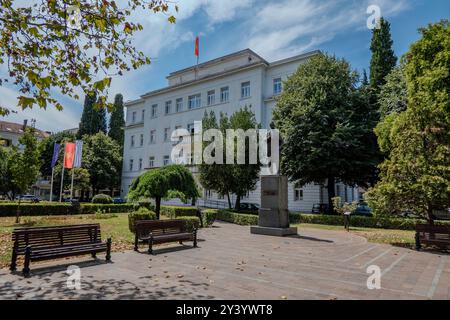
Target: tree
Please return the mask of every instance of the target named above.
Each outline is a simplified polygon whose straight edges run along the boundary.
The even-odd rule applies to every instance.
[[[391,123],[386,126],[390,140],[388,157],[381,166],[381,181],[367,193],[366,197],[369,203],[377,213],[397,214],[407,211],[412,211],[428,220],[430,224],[434,223],[433,209],[447,209],[450,205],[450,118],[449,114],[450,98],[449,84],[450,80],[450,24],[446,19],[420,30],[422,38],[413,44],[404,58],[408,100],[407,109],[399,114],[393,113],[391,117],[386,117]]]
[[[404,73],[404,66],[400,66],[395,68],[385,77],[386,83],[381,86],[379,95],[378,96],[378,100],[381,120],[390,114],[394,112],[399,113],[406,110],[407,104],[407,88],[406,81]]]
[[[102,122],[100,113],[98,108],[95,107],[96,99],[97,99],[96,94],[91,95],[86,95],[81,119],[79,126],[79,129],[77,134],[77,138],[80,139],[85,135],[93,135],[101,131]]]
[[[98,194],[100,189],[108,189],[112,191],[115,188],[119,186],[118,183],[120,181],[122,157],[120,147],[116,142],[102,132],[96,134],[91,136],[85,135],[83,138],[84,143],[83,152],[83,167],[89,171],[91,186],[93,190],[94,194]]]
[[[249,142],[246,137],[245,146],[245,164],[223,164],[214,163],[210,164],[204,163],[199,166],[200,180],[203,187],[209,190],[213,190],[223,195],[227,196],[229,206],[231,209],[230,193],[234,193],[236,196],[235,208],[239,211],[241,198],[251,191],[255,189],[259,178],[260,164],[250,164],[249,159]],[[230,118],[225,114],[221,114],[218,125],[214,112],[211,111],[209,117],[206,112],[203,121],[203,130],[214,129],[218,129],[222,134],[223,141],[221,142],[225,153],[227,149],[226,144],[226,130],[231,129],[236,130],[240,129],[244,131],[251,129],[258,129],[259,127],[252,111],[249,108],[246,107],[234,113]],[[237,148],[235,143],[233,152],[236,160]],[[209,143],[205,142],[203,148],[207,147]],[[213,150],[214,157],[216,150]]]
[[[125,127],[124,115],[123,98],[122,94],[117,94],[114,100],[114,104],[110,119],[108,135],[114,140],[123,148],[124,140],[124,125]]]
[[[374,29],[370,48],[372,53],[372,56],[370,64],[370,84],[376,95],[379,91],[381,86],[386,82],[385,78],[396,65],[397,59],[392,48],[393,43],[390,31],[390,23],[382,17],[379,23],[379,27]]]
[[[18,153],[15,146],[8,148],[4,148],[0,147],[0,193],[6,196],[13,201],[17,192],[17,191],[12,179],[12,164],[17,157]]]
[[[337,180],[352,185],[367,186],[373,177],[373,173],[378,161],[371,138],[375,120],[366,96],[355,86],[359,81],[358,74],[350,70],[350,65],[344,60],[322,54],[313,57],[299,67],[297,71],[285,82],[283,93],[277,98],[277,105],[273,113],[274,122],[284,142],[281,147],[281,170],[293,182],[303,185],[310,183],[327,184],[328,192],[328,201],[331,210],[332,199],[335,195],[335,184]]]
[[[106,110],[104,107],[100,107],[98,111],[99,121],[99,133],[100,131],[106,134],[108,133],[108,128],[106,114]]]
[[[65,169],[64,172],[63,189],[68,190],[71,188],[72,170],[74,170],[74,190],[80,190],[80,191],[88,189],[91,185],[89,171],[85,168],[74,168],[72,169]],[[54,181],[54,189],[59,191],[61,186],[62,161],[59,164],[55,166]]]
[[[12,164],[12,181],[19,193],[24,193],[36,182],[39,174],[40,162],[37,139],[35,135],[35,129],[27,127],[23,135],[19,139],[19,143],[24,147],[23,151],[17,153],[14,157]],[[19,223],[20,217],[20,199],[17,212],[16,223]]]
[[[44,109],[50,104],[62,111],[63,105],[49,93],[53,90],[78,100],[77,89],[81,89],[86,94],[99,93],[99,104],[111,106],[106,102],[106,94],[111,82],[111,77],[141,66],[150,63],[150,59],[131,44],[136,32],[143,29],[142,25],[134,22],[137,9],[155,13],[168,13],[172,7],[178,10],[170,1],[160,0],[134,0],[126,2],[82,0],[70,2],[59,0],[41,0],[18,4],[12,0],[1,0],[0,5],[0,64],[7,63],[9,73],[0,76],[0,84],[10,81],[18,87],[22,95],[18,97],[18,106],[25,109],[37,105]],[[167,14],[168,22],[174,23],[175,19],[173,15]],[[5,108],[1,108],[0,114],[8,113]]]
[[[158,220],[160,217],[160,208],[162,198],[167,198],[172,194],[176,194],[178,197],[181,192],[186,198],[195,198],[199,197],[197,185],[191,172],[185,167],[181,165],[171,165],[148,171],[135,179],[134,180],[130,188],[128,198],[132,201],[137,201],[143,198],[155,198],[155,209]]]

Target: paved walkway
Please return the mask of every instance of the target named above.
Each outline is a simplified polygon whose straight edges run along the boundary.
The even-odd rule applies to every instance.
[[[156,256],[130,251],[113,254],[112,264],[104,264],[102,257],[97,262],[88,258],[67,261],[62,267],[60,263],[32,265],[33,276],[27,279],[0,269],[0,299],[7,299],[228,299],[450,299],[450,260],[448,255],[424,252],[419,253],[408,249],[370,243],[361,237],[341,232],[300,228],[298,237],[280,238],[255,235],[250,235],[249,228],[223,223],[215,223],[215,228],[200,230],[199,249],[192,249],[188,246],[171,245],[160,248]],[[69,290],[66,285],[66,267],[72,264],[81,267],[81,290]],[[372,265],[380,266],[381,274],[381,290],[369,290],[366,285],[368,276],[365,269]]]

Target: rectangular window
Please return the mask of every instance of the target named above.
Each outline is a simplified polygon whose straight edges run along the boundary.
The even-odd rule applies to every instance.
[[[135,145],[135,138],[133,134],[131,137],[131,147],[134,147]]]
[[[142,147],[144,143],[144,135],[142,134],[140,134],[140,146]]]
[[[142,169],[142,159],[139,159],[139,171],[143,170]]]
[[[215,90],[210,90],[212,91],[208,91],[207,96],[207,105],[210,106],[215,104]]]
[[[282,90],[282,82],[281,78],[277,78],[273,80],[273,94],[276,95],[280,94]]]
[[[229,88],[228,86],[226,87],[221,88],[220,99],[221,102],[224,103],[228,102],[229,100]]]
[[[169,163],[170,156],[169,155],[165,155],[163,159],[163,165],[165,166],[169,164]]]
[[[190,134],[193,135],[195,133],[194,128],[194,123],[191,123],[187,125],[187,129]]]
[[[172,101],[167,101],[165,104],[165,115],[167,115],[171,113],[172,103]]]
[[[250,89],[250,82],[245,82],[241,84],[241,98],[246,98],[250,97],[251,94]]]
[[[150,133],[150,144],[152,144],[156,143],[156,130],[151,130]]]
[[[136,112],[133,112],[132,115],[132,123],[135,123],[136,121]]]
[[[303,189],[295,189],[294,192],[294,201],[302,201],[303,199]]]
[[[130,159],[129,164],[129,171],[133,171],[133,159]]]
[[[183,98],[178,98],[176,101],[176,112],[181,112],[183,109]]]
[[[195,95],[189,96],[188,101],[188,108],[191,109],[200,108],[201,106],[201,94],[199,94]]]
[[[149,168],[153,168],[154,166],[155,157],[154,156],[150,156],[152,157],[149,157]]]
[[[164,131],[164,141],[166,142],[170,140],[170,128],[165,128]]]
[[[157,110],[158,106],[159,105],[156,104],[152,105],[151,116],[153,118],[157,117]]]
[[[145,110],[146,109],[142,110],[141,117],[141,122],[144,122],[145,118]]]

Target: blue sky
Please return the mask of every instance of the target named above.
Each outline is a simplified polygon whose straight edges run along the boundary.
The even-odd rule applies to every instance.
[[[135,13],[136,19],[144,25],[144,30],[136,36],[135,45],[153,59],[151,65],[129,73],[122,77],[113,79],[110,95],[112,100],[116,93],[122,93],[125,100],[131,100],[148,91],[166,86],[166,76],[171,72],[195,64],[194,47],[195,36],[200,35],[200,63],[245,48],[251,48],[270,62],[293,55],[317,49],[345,58],[351,63],[352,67],[360,71],[369,66],[371,32],[366,26],[368,15],[366,11],[368,6],[374,4],[379,6],[382,14],[390,21],[395,53],[400,57],[419,36],[417,29],[431,23],[450,17],[450,1],[446,0],[278,0],[272,1],[252,0],[176,0],[179,7],[176,25],[169,25],[164,15]],[[21,122],[25,119],[35,118],[39,129],[54,131],[77,127],[81,114],[83,102],[61,97],[66,109],[62,112],[51,109],[45,111],[36,109],[24,111],[0,119],[7,121]],[[15,107],[16,89],[11,87],[0,87],[0,104],[11,108]]]

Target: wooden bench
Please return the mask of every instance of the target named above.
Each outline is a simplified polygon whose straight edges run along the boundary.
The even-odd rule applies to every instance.
[[[185,221],[181,220],[161,220],[155,221],[145,220],[135,221],[135,243],[134,250],[138,252],[138,244],[139,240],[149,244],[149,253],[153,255],[153,250],[152,248],[154,244],[158,244],[172,242],[179,242],[181,245],[183,241],[193,241],[193,247],[197,247],[197,230],[196,226],[192,232],[187,231]]]
[[[422,248],[422,244],[439,247],[441,249],[447,249],[450,245],[450,226],[438,225],[416,225],[416,234],[415,238],[416,244],[416,249],[419,250]]]
[[[30,272],[30,262],[46,260],[64,257],[90,254],[95,258],[97,253],[106,252],[106,260],[110,262],[111,256],[111,238],[108,238],[106,243],[101,243],[101,233],[99,224],[85,224],[83,225],[57,226],[43,227],[17,228],[13,230],[12,236],[13,246],[10,270],[15,272],[16,268],[16,260],[19,255],[24,255],[24,264],[23,273],[26,277]]]

